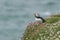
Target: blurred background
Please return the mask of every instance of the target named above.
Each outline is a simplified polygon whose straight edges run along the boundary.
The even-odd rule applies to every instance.
[[[23,36],[24,30],[25,30],[28,23],[32,21],[34,21],[34,16],[32,15],[36,12],[37,12],[44,18],[48,17],[50,15],[54,14],[58,14],[60,11],[60,0],[0,0],[0,40],[21,40],[19,39]]]

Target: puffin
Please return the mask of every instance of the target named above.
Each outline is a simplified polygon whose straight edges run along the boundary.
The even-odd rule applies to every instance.
[[[39,13],[34,13],[35,19],[36,21],[40,21],[41,23],[45,23],[45,19],[40,16]]]

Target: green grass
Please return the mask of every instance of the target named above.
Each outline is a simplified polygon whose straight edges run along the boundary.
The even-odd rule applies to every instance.
[[[46,22],[52,24],[50,23],[54,23],[60,20],[60,17],[50,17],[52,18],[48,18]]]

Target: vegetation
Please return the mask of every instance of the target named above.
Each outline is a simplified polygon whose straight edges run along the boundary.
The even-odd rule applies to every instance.
[[[37,21],[29,24],[26,29],[21,40],[60,40],[60,15],[54,15],[46,19],[46,22],[44,23],[37,22]]]

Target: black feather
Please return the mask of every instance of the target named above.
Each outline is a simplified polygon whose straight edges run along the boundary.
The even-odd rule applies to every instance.
[[[44,20],[43,18],[39,16],[34,16],[37,18],[38,18],[42,19],[43,23],[45,22],[45,18]]]

